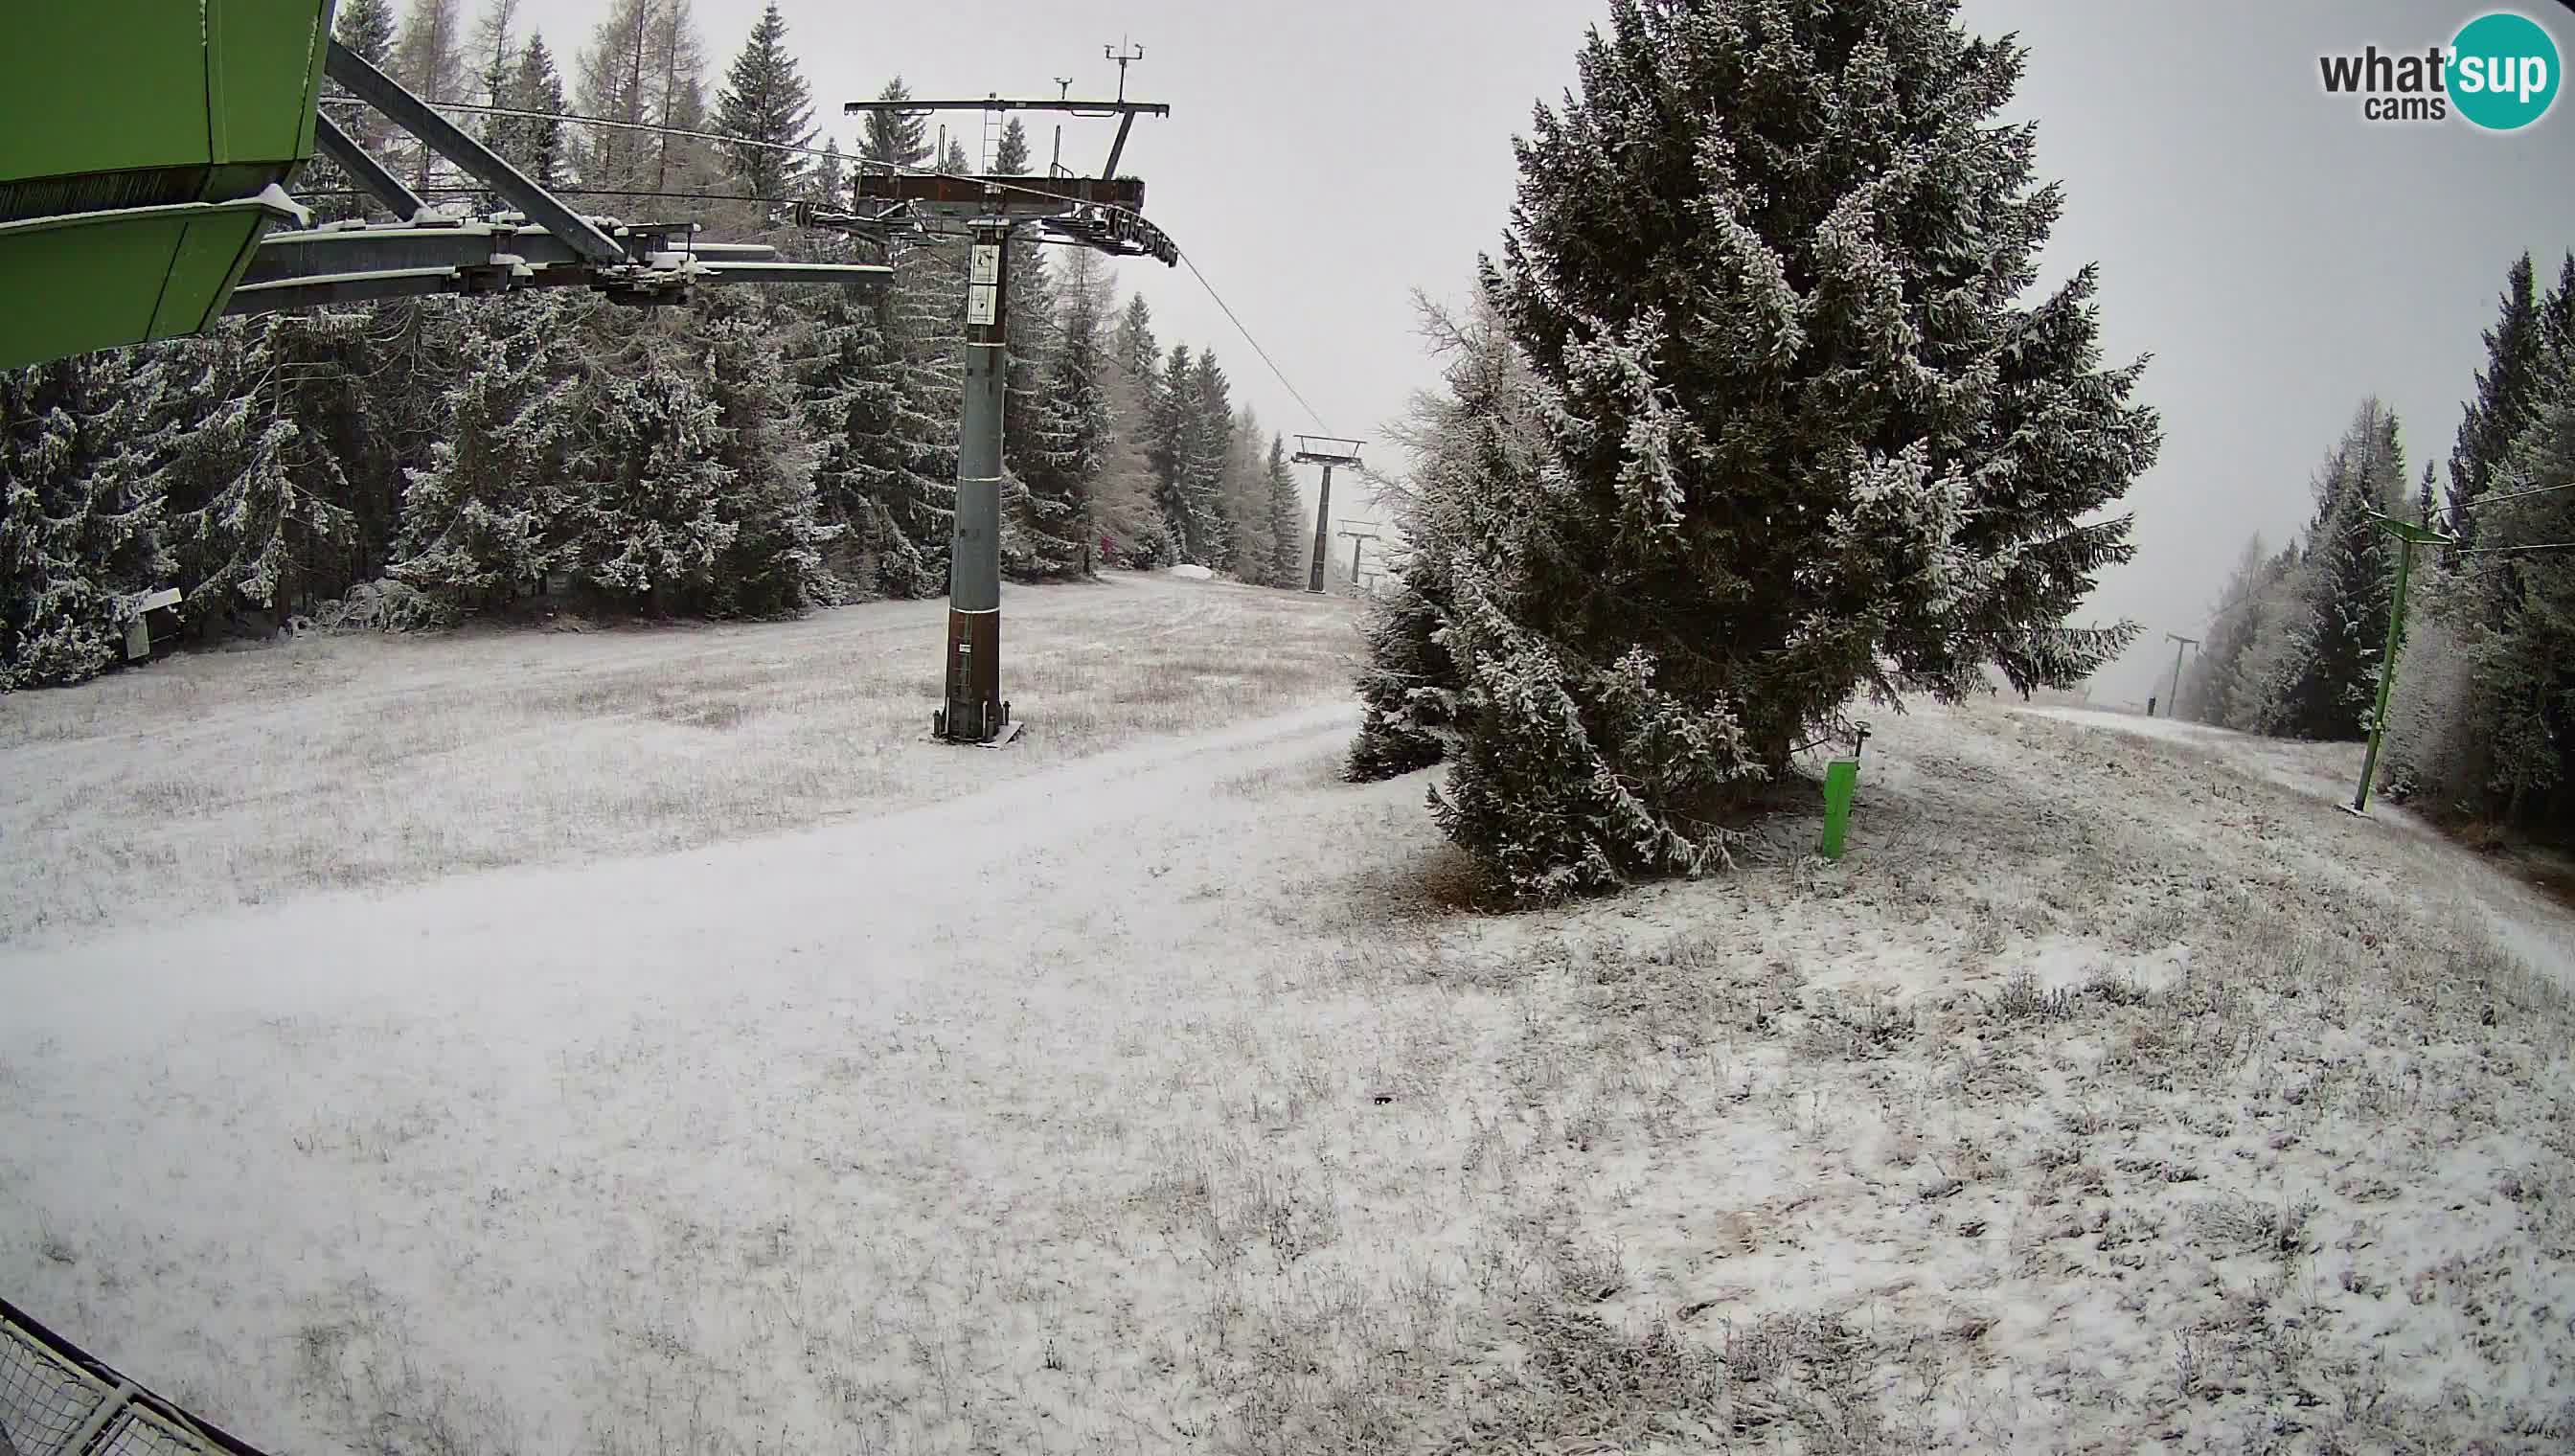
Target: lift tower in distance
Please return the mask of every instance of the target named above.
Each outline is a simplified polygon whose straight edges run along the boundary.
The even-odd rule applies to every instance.
[[[1324,592],[1325,562],[1327,552],[1331,475],[1334,466],[1356,467],[1359,463],[1359,440],[1298,435],[1298,448],[1292,459],[1299,464],[1317,464],[1323,468],[1315,522],[1307,591],[1315,595]]]
[[[799,220],[893,242],[965,238],[970,243],[965,378],[951,557],[943,706],[933,714],[934,737],[953,743],[1002,747],[1020,732],[1000,686],[1000,544],[1003,417],[1007,376],[1009,248],[1016,235],[1033,230],[1045,242],[1178,265],[1177,245],[1143,217],[1145,183],[1116,172],[1136,116],[1169,116],[1169,105],[1125,100],[1123,60],[1120,98],[1114,101],[1007,99],[847,102],[844,114],[982,112],[990,125],[1002,112],[1033,111],[1120,119],[1117,136],[1100,177],[931,174],[861,162],[851,212],[802,211]]]

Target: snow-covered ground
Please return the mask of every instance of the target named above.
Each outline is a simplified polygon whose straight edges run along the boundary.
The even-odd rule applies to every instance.
[[[1062,693],[1143,716],[1028,754],[911,744],[937,648],[935,610],[867,607],[784,629],[311,647],[184,666],[191,693],[152,698],[151,675],[0,703],[0,828],[45,834],[8,892],[105,875],[101,904],[55,919],[20,911],[0,974],[0,1289],[143,1380],[284,1451],[2264,1450],[2556,1450],[2575,1437],[2575,1004],[2498,941],[2470,859],[2380,820],[2357,820],[2214,749],[1984,707],[1878,721],[1846,860],[1809,858],[1812,821],[1776,823],[1737,873],[1559,911],[1482,918],[1454,909],[1455,867],[1420,807],[1428,775],[1353,787],[1334,775],[1355,712],[1323,679],[1175,703],[1173,674],[1244,677],[1348,651],[1346,607],[1199,583],[1018,594],[1032,749]],[[145,812],[70,790],[233,753],[280,793],[356,785],[396,825],[366,830],[386,872],[353,877],[238,837],[254,826],[298,834],[292,802],[207,801],[179,852],[232,843],[263,904],[204,869],[155,881],[109,855],[57,866],[92,814],[131,839]],[[744,776],[661,735],[662,702],[734,722]],[[438,747],[315,767],[312,752],[443,721]],[[843,722],[804,726],[816,655],[828,659]],[[620,718],[548,728],[592,694]],[[801,748],[837,755],[809,778],[782,767]],[[498,867],[456,864],[465,833]]]
[[[2469,854],[2416,814],[2373,793],[2368,813],[2372,822],[2384,826],[2397,871],[2429,902],[2469,904],[2483,915],[2496,939],[2523,961],[2575,988],[2575,919],[2521,878]],[[2097,711],[2026,708],[2017,711],[2110,731],[2151,737],[2191,748],[2236,770],[2334,806],[2348,804],[2355,793],[2364,749],[2358,742],[2318,743],[2257,736],[2185,721]]]

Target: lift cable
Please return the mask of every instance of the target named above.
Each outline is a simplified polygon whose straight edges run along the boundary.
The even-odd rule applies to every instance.
[[[2454,555],[2473,556],[2497,554],[2513,554],[2575,550],[2575,541],[2491,547],[2463,548],[2455,550]]]
[[[2480,509],[2489,505],[2575,489],[2575,480],[2562,484],[2484,495],[2459,504],[2455,509],[2462,511]]]
[[[857,173],[876,171],[922,176],[955,176],[939,168],[890,162],[849,153],[832,153],[820,148],[742,138],[722,133],[643,122],[631,122],[579,114],[538,111],[449,102],[432,102],[433,109],[491,117],[543,121],[655,133],[707,141],[723,145],[784,152],[820,159],[836,157]],[[1057,204],[1067,201],[1061,194],[979,175],[978,179],[999,191],[1015,193]],[[557,189],[570,194],[616,195],[572,184]],[[323,104],[365,104],[352,97],[324,97]]]
[[[1328,431],[1328,427],[1319,414],[1288,378],[1268,352],[1251,333],[1186,252],[1179,254],[1193,275],[1281,383],[1306,412],[1320,430]]]

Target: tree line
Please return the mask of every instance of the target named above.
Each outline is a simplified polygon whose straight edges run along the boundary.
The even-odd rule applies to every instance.
[[[2508,267],[2496,322],[2484,335],[2487,357],[2442,474],[2430,460],[2409,477],[2396,417],[2375,399],[2366,401],[2314,474],[2315,513],[2300,538],[2273,552],[2257,537],[2246,545],[2182,683],[2177,710],[2188,718],[2248,731],[2319,740],[2364,737],[2385,662],[2397,544],[2371,520],[2373,512],[2440,528],[2459,544],[2418,553],[2398,655],[2380,784],[2394,798],[2426,804],[2439,813],[2563,839],[2575,831],[2575,253],[2567,254],[2554,286],[2543,288],[2527,253]]]
[[[770,241],[793,259],[890,263],[888,289],[710,287],[689,308],[635,309],[577,289],[373,304],[228,320],[207,334],[0,373],[0,689],[79,682],[112,664],[141,593],[176,586],[192,637],[271,629],[307,616],[401,628],[511,612],[537,596],[601,612],[722,618],[782,616],[848,600],[943,593],[954,503],[965,303],[963,244],[861,242],[790,227],[794,203],[844,206],[859,166],[1029,173],[1030,147],[1015,120],[990,159],[936,149],[922,118],[877,114],[846,162],[834,141],[814,155],[813,101],[774,3],[720,76],[712,78],[688,0],[615,0],[573,60],[570,92],[548,41],[520,23],[518,0],[492,0],[469,25],[461,0],[345,0],[334,22],[339,39],[429,100],[490,108],[472,123],[489,146],[584,210],[634,219],[698,218],[713,236]],[[1015,244],[1005,458],[1004,572],[1022,582],[1193,562],[1260,585],[1302,583],[1301,506],[1282,442],[1241,406],[1214,351],[1159,343],[1143,298],[1117,299],[1103,259]],[[423,196],[483,211],[499,205],[414,141],[327,87],[323,104]],[[322,221],[363,216],[367,205],[336,166],[317,159],[293,188]],[[641,124],[632,131],[554,119],[574,114]]]

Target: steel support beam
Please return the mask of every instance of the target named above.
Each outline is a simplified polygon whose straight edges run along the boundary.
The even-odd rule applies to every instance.
[[[454,267],[306,275],[243,285],[235,290],[225,309],[226,316],[240,316],[404,298],[492,292],[538,287],[586,286],[594,281],[589,266],[575,264],[541,270],[498,287]]]
[[[879,288],[890,285],[894,269],[879,265],[814,264],[752,260],[732,261],[717,259],[701,263],[699,271],[707,281],[723,284],[834,284]]]
[[[627,251],[593,224],[335,38],[329,41],[325,73],[349,92],[407,130],[440,155],[447,158],[595,265],[623,265],[630,261]]]
[[[950,567],[950,613],[945,680],[945,707],[934,716],[934,732],[950,742],[999,743],[1016,732],[1000,689],[1000,558],[1002,431],[1008,364],[1008,251],[1012,225],[1004,221],[977,224],[970,253],[965,379]]]
[[[943,111],[1029,111],[1052,112],[1091,117],[1141,114],[1167,118],[1172,110],[1169,104],[1134,102],[1120,100],[1074,101],[1069,99],[1023,100],[990,97],[967,100],[852,101],[844,104],[844,115],[890,112],[905,115]]]
[[[269,235],[245,272],[245,283],[274,283],[306,276],[503,266],[506,259],[532,267],[588,264],[591,260],[545,230],[531,226],[479,219],[421,225],[330,226]],[[777,249],[765,244],[690,244],[681,249],[707,265],[774,262]]]
[[[1102,177],[1103,181],[1115,180],[1117,169],[1130,134],[1135,114],[1131,111],[1122,116]]]
[[[1324,589],[1328,543],[1328,527],[1332,464],[1322,464],[1321,483],[1315,522],[1307,591],[1319,595]]]
[[[316,111],[316,141],[320,150],[348,172],[361,189],[388,208],[398,219],[411,220],[426,210],[428,204],[337,125],[326,112]]]

